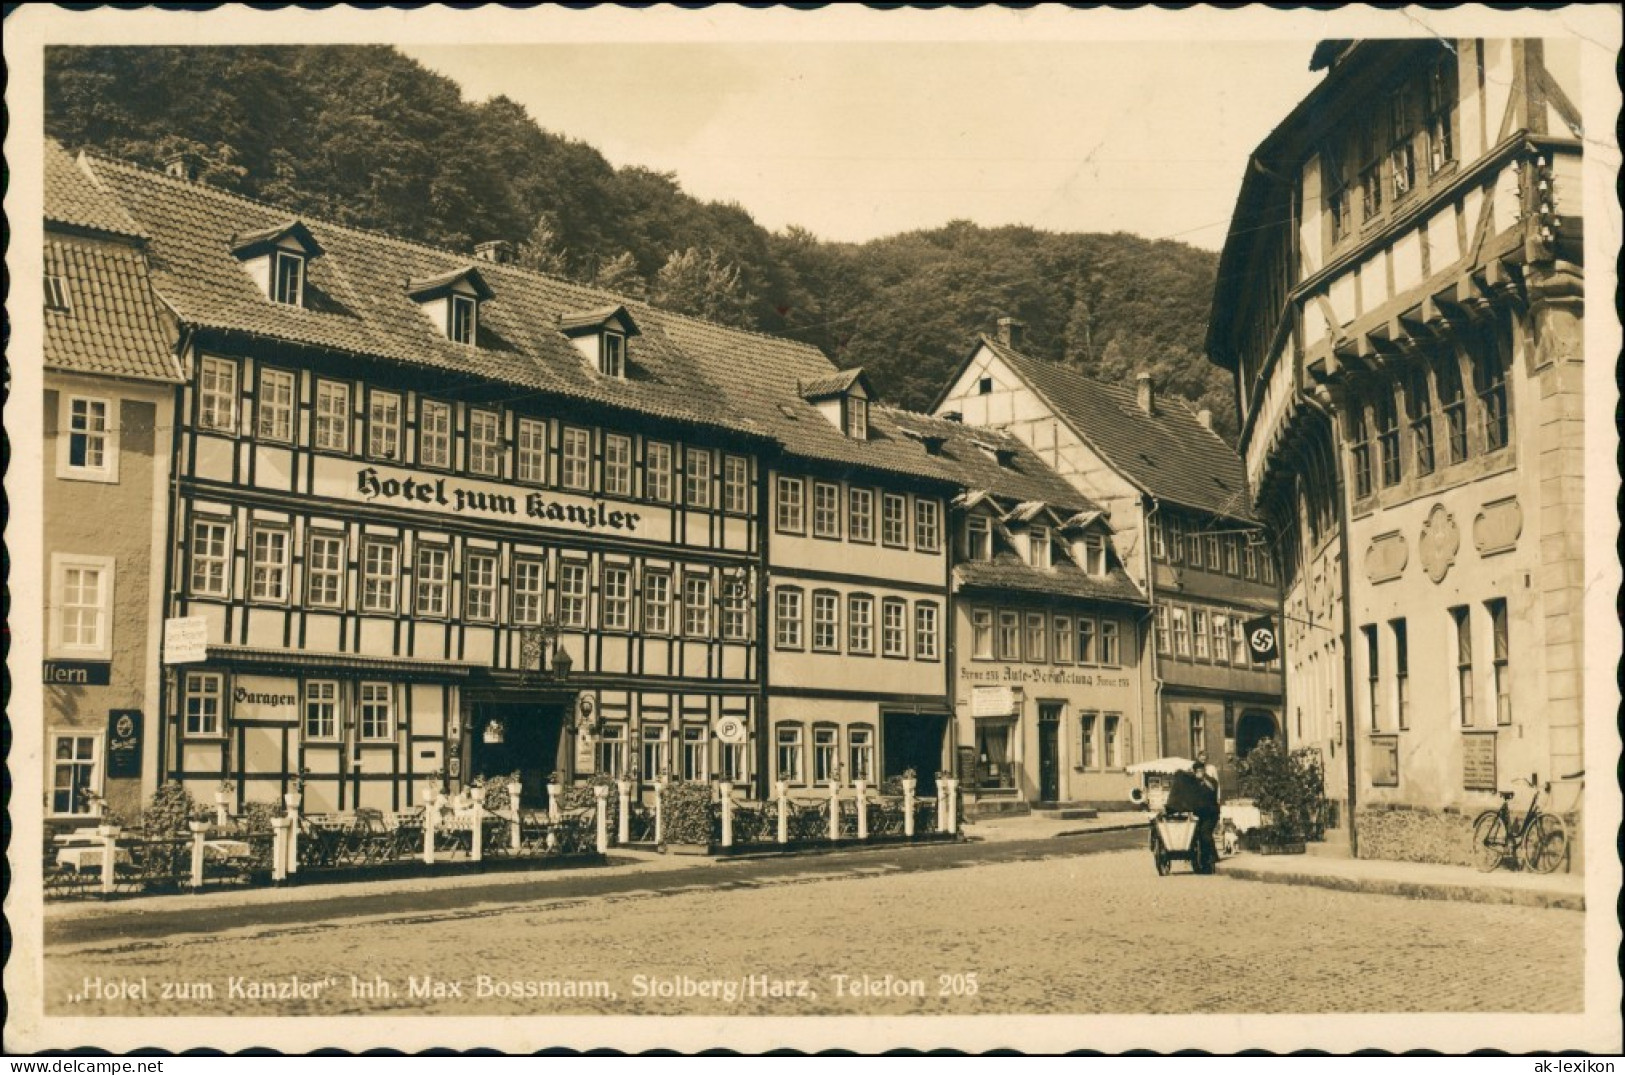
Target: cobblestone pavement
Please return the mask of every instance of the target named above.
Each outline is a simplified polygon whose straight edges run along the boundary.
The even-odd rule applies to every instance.
[[[1568,911],[1415,900],[1175,873],[1159,879],[1146,853],[1137,850],[905,874],[883,865],[849,870],[846,876],[669,892],[637,891],[537,905],[484,906],[460,917],[403,921],[400,917],[251,927],[211,936],[94,943],[46,950],[47,1011],[60,1015],[296,1014],[726,1014],[730,1015],[1076,1013],[1556,1012],[1582,1010],[1582,914]]]

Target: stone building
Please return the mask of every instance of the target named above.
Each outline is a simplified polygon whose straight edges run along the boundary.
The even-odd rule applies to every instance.
[[[1195,413],[1180,400],[1159,399],[1148,376],[1132,387],[1104,384],[1022,350],[1021,323],[1005,317],[996,336],[981,337],[934,405],[936,414],[956,416],[968,425],[1004,430],[1021,440],[1084,496],[1099,505],[1111,527],[1116,556],[1131,579],[1149,598],[1154,615],[1153,688],[1148,704],[1156,722],[1158,754],[1208,757],[1227,793],[1235,789],[1235,761],[1265,739],[1290,739],[1282,720],[1279,663],[1253,661],[1243,625],[1279,613],[1275,559],[1254,516],[1240,459],[1211,428],[1211,416]]]
[[[1234,372],[1248,482],[1279,544],[1286,588],[1287,707],[1302,739],[1337,758],[1359,855],[1467,862],[1473,816],[1533,773],[1541,783],[1582,769],[1582,385],[1581,150],[1578,42],[1470,39],[1323,42],[1312,58],[1326,78],[1253,152],[1220,266],[1207,349],[1212,360]],[[1578,785],[1558,783],[1552,805],[1577,820]]]
[[[164,577],[172,398],[181,373],[170,346],[175,332],[149,286],[148,234],[60,145],[47,141],[45,154],[44,473],[42,568],[47,586],[44,680],[44,786],[47,823],[69,825],[102,813],[101,799],[117,813],[130,817],[155,784],[160,693],[159,645]]]

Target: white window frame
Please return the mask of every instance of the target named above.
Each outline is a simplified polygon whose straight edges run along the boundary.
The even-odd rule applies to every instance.
[[[235,436],[237,432],[237,412],[239,365],[236,360],[219,356],[205,355],[200,359],[197,392],[197,426],[199,430],[217,432]]]
[[[116,417],[118,412],[117,401],[109,398],[62,392],[59,396],[57,475],[61,479],[114,483],[118,482],[119,441]],[[73,460],[73,445],[76,438],[82,438],[87,460],[93,447],[99,453],[100,462],[75,464]],[[78,404],[84,404],[82,429],[74,411]],[[91,417],[94,408],[100,408],[99,424]]]
[[[361,569],[362,583],[359,605],[362,613],[395,615],[399,610],[400,578],[400,547],[396,541],[368,538],[363,541]],[[374,550],[388,550],[387,572],[382,558],[373,556]]]
[[[367,454],[369,458],[399,463],[404,457],[401,448],[403,398],[401,393],[369,388],[367,415]]]
[[[1023,656],[1025,661],[1035,663],[1047,663],[1049,659],[1049,617],[1041,612],[1026,612],[1023,618]]]
[[[671,503],[673,494],[674,446],[667,442],[649,441],[645,443],[644,475],[645,498],[654,501]]]
[[[224,732],[225,675],[217,671],[194,671],[185,673],[182,683],[182,735],[188,738],[221,738]]]
[[[604,438],[604,449],[602,484],[604,494],[610,496],[631,497],[634,491],[633,476],[633,442],[630,436],[622,434],[606,434]]]
[[[841,594],[831,590],[817,590],[812,593],[812,624],[811,647],[813,652],[834,653],[840,651],[841,629]]]
[[[691,508],[709,509],[713,506],[712,483],[713,461],[711,449],[690,446],[685,449],[684,482],[685,505]]]
[[[1095,617],[1079,615],[1076,619],[1076,659],[1079,664],[1088,665],[1098,665],[1100,657],[1098,621]]]
[[[709,760],[710,730],[707,724],[685,723],[680,726],[680,743],[681,776],[685,781],[706,782],[709,778]]]
[[[1035,568],[1046,569],[1051,566],[1051,532],[1049,526],[1035,524],[1029,528],[1028,537],[1029,565]]]
[[[1072,616],[1059,614],[1052,617],[1052,663],[1075,664],[1077,657],[1077,643],[1074,627],[1075,622]]]
[[[651,783],[662,775],[670,773],[669,738],[669,727],[664,723],[644,722],[640,732],[640,758],[643,783]]]
[[[99,801],[104,788],[102,734],[80,730],[54,730],[49,733],[47,746],[50,771],[47,788],[48,796],[47,816],[53,818],[92,818],[100,815]],[[67,810],[56,809],[56,797],[59,790],[56,776],[64,764],[68,767],[70,774],[82,768],[89,769],[89,778],[81,784],[71,780],[65,790],[69,797]],[[65,740],[75,743],[68,758],[58,758],[58,744]],[[89,758],[81,757],[77,751],[84,741],[89,743]],[[75,804],[83,808],[74,810]]]
[[[548,423],[542,419],[520,417],[518,421],[516,480],[523,483],[540,485],[546,483],[548,439]]]
[[[1190,622],[1193,645],[1192,655],[1195,660],[1205,662],[1210,661],[1210,633],[1211,629],[1208,610],[1201,608],[1192,608]]]
[[[272,252],[269,270],[269,296],[274,303],[303,307],[306,277],[306,258],[304,254],[279,247]],[[288,275],[284,273],[285,268],[291,268],[291,284]]]
[[[907,497],[902,494],[884,493],[882,499],[881,541],[883,546],[891,548],[908,548],[908,520]]]
[[[994,611],[989,608],[976,608],[971,610],[970,617],[972,628],[972,658],[982,660],[994,660],[996,655],[995,641],[996,625]]]
[[[309,532],[306,565],[306,605],[312,608],[332,610],[341,609],[344,604],[344,583],[346,572],[346,539],[343,533],[313,529]],[[332,550],[336,545],[336,555]]]
[[[909,654],[908,645],[908,609],[907,602],[900,598],[884,598],[881,604],[881,656],[891,658],[907,658]]]
[[[851,439],[868,440],[868,400],[863,397],[851,395],[846,398],[846,433]]]
[[[939,606],[933,602],[918,602],[915,607],[915,659],[921,661],[936,661],[940,659],[940,630],[941,618]]]
[[[113,602],[115,590],[115,561],[114,557],[61,553],[53,553],[51,557],[51,589],[49,627],[49,655],[66,659],[110,659],[112,654],[113,616]],[[64,635],[68,625],[68,573],[90,571],[97,575],[95,605],[74,605],[93,612],[95,637],[91,643],[80,641],[68,642]]]
[[[800,587],[780,586],[775,590],[775,648],[798,651],[803,650],[805,641],[804,630],[805,594]]]
[[[577,491],[589,491],[592,487],[592,432],[582,427],[565,426],[562,432],[560,472],[560,487]]]
[[[812,740],[812,759],[813,763],[812,780],[813,784],[826,786],[837,783],[836,774],[840,761],[840,727],[834,724],[819,724],[814,726]]]
[[[197,517],[192,520],[190,529],[188,582],[190,595],[194,597],[229,598],[232,589],[233,559],[232,522],[225,519]],[[211,531],[210,550],[206,555],[199,550],[199,532],[206,529]],[[218,567],[218,579],[213,571],[202,572],[200,568]],[[210,584],[206,587],[199,585],[200,574]],[[217,544],[213,537],[218,537],[219,553],[215,554],[212,547]]]
[[[854,725],[847,728],[847,778],[854,783],[860,780],[873,784],[875,777],[875,746],[874,729],[867,725]]]
[[[475,297],[456,293],[448,294],[446,336],[452,342],[468,346],[474,346],[477,340],[479,312],[479,302]]]
[[[874,490],[864,487],[850,486],[847,492],[848,507],[847,534],[849,541],[870,544],[874,544]]]
[[[558,572],[558,618],[561,626],[571,628],[586,628],[590,620],[589,565],[585,560],[567,559],[560,562]]]
[[[750,508],[749,461],[746,457],[724,454],[724,511],[731,514],[748,515]]]
[[[642,576],[643,598],[643,630],[647,635],[668,636],[671,632],[672,577],[670,571],[645,569]]]
[[[805,479],[798,477],[792,477],[780,474],[776,477],[775,518],[776,529],[782,533],[800,535],[806,532],[806,520],[805,516],[806,498]]]
[[[720,597],[720,618],[721,636],[724,641],[749,641],[751,621],[748,588],[743,581],[734,582],[725,576]]]
[[[915,502],[915,546],[917,551],[928,553],[936,553],[940,551],[942,533],[940,504],[930,497],[916,497]]]
[[[259,524],[251,528],[249,544],[249,600],[256,603],[287,604],[290,592],[292,532],[287,527]],[[280,546],[280,557],[262,559],[262,551],[270,551]]]
[[[628,742],[628,724],[623,721],[610,721],[602,725],[595,753],[599,771],[615,777],[623,776],[626,771],[626,757]]]
[[[992,521],[984,514],[974,513],[966,518],[966,560],[972,562],[990,562],[993,557]]]
[[[775,769],[778,780],[791,784],[805,784],[804,751],[804,730],[802,724],[780,723],[775,726]]]
[[[312,445],[315,450],[345,454],[350,450],[351,417],[350,412],[351,385],[347,382],[324,379],[317,379],[312,438]]]
[[[712,580],[709,574],[685,573],[683,579],[683,633],[686,638],[709,639],[712,633]]]
[[[302,699],[301,728],[304,740],[311,741],[331,742],[339,739],[343,728],[342,709],[342,686],[337,680],[313,679],[305,681],[301,695]]]
[[[1105,536],[1099,533],[1085,534],[1084,540],[1085,564],[1083,565],[1086,573],[1096,577],[1106,577],[1108,561]]]
[[[1009,610],[999,610],[997,615],[995,641],[997,659],[1004,661],[1021,662],[1022,626],[1020,613]]]
[[[624,380],[626,373],[626,336],[620,333],[606,331],[601,334],[599,352],[598,371],[606,377]]]
[[[412,606],[415,615],[445,620],[450,614],[451,564],[451,552],[448,546],[440,544],[418,544],[414,556],[414,589]]]
[[[504,449],[502,428],[503,418],[500,411],[488,408],[470,408],[468,414],[467,440],[468,444],[467,469],[471,475],[502,479]]]
[[[847,605],[847,636],[848,652],[854,655],[873,656],[875,652],[874,625],[875,617],[874,611],[875,600],[872,595],[864,593],[848,594]]]
[[[512,622],[514,626],[538,626],[545,620],[547,592],[547,570],[545,558],[533,555],[518,555],[514,557],[511,579],[512,597]]]
[[[421,403],[418,442],[418,465],[435,469],[450,470],[453,464],[453,439],[454,417],[452,404],[440,401],[424,399]]]
[[[1100,666],[1105,667],[1122,667],[1122,653],[1123,637],[1120,621],[1111,617],[1102,617],[1099,623]]]
[[[813,536],[817,538],[839,540],[841,536],[840,486],[835,483],[816,481],[813,484],[813,508],[812,512]]]
[[[358,738],[363,741],[379,742],[392,740],[395,736],[395,689],[393,683],[363,680],[358,687]]]
[[[600,626],[604,631],[628,632],[632,625],[632,571],[630,565],[618,564],[604,564],[601,573],[601,609]]]
[[[499,589],[500,559],[497,551],[485,549],[465,549],[463,588],[464,617],[471,622],[489,623],[497,621]]]
[[[282,444],[292,444],[295,436],[294,414],[296,409],[298,381],[294,372],[262,365],[259,370],[259,385],[256,403],[256,435],[259,440]]]

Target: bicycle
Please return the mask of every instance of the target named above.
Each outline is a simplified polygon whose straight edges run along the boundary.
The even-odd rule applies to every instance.
[[[1538,774],[1532,773],[1528,779],[1516,779],[1532,788],[1533,794],[1521,822],[1514,822],[1509,805],[1516,792],[1499,792],[1502,801],[1498,809],[1484,811],[1474,822],[1472,849],[1478,868],[1489,873],[1507,861],[1514,870],[1523,865],[1536,873],[1549,874],[1566,860],[1568,845],[1566,828],[1559,816],[1539,811],[1538,806],[1542,790],[1549,795],[1551,791],[1551,781],[1538,785]],[[1577,772],[1561,778],[1567,780],[1583,775]]]

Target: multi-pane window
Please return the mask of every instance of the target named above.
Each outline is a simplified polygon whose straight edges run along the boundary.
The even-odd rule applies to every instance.
[[[599,371],[606,376],[621,379],[625,377],[625,351],[626,341],[625,336],[619,333],[606,332],[602,335],[599,357]]]
[[[302,305],[305,260],[303,256],[286,250],[278,250],[273,253],[272,300],[278,303],[292,305]]]
[[[1120,631],[1119,622],[1114,619],[1101,619],[1100,624],[1100,664],[1109,667],[1118,667],[1122,664]]]
[[[1413,138],[1414,127],[1411,116],[1410,97],[1407,87],[1401,86],[1392,90],[1389,99],[1389,130],[1390,136],[1389,163],[1394,196],[1396,202],[1415,188],[1416,182],[1415,144]]]
[[[360,605],[362,612],[394,614],[398,606],[399,550],[395,543],[373,540],[364,543],[362,557],[362,585]]]
[[[1188,719],[1190,757],[1199,758],[1206,753],[1205,712],[1201,709],[1190,709]]]
[[[1098,663],[1097,632],[1097,621],[1088,617],[1080,617],[1077,624],[1078,630],[1077,655],[1079,663],[1088,664]]]
[[[587,430],[565,426],[562,435],[562,450],[560,484],[566,489],[587,490],[591,485],[591,434]]]
[[[717,745],[717,779],[724,782],[743,783],[748,781],[747,745],[739,743],[727,743],[719,741]]]
[[[1225,614],[1214,612],[1211,618],[1212,655],[1214,660],[1221,663],[1229,663],[1230,636],[1229,617]]]
[[[1367,693],[1369,726],[1372,731],[1380,730],[1380,664],[1379,641],[1376,627],[1368,625],[1360,628],[1361,634],[1364,641],[1368,687]]]
[[[95,810],[95,793],[99,783],[97,751],[98,737],[86,735],[58,735],[53,737],[51,799],[50,813],[54,815],[89,815]]]
[[[1084,539],[1084,566],[1086,573],[1099,577],[1105,576],[1107,572],[1106,540],[1104,535],[1095,533],[1086,535]]]
[[[558,590],[558,616],[562,627],[583,628],[588,625],[588,565],[579,561],[563,561],[559,567]]]
[[[1499,727],[1512,725],[1510,655],[1508,612],[1505,599],[1494,599],[1486,603],[1491,623],[1492,635],[1493,683],[1496,708],[1496,722]]]
[[[364,740],[387,740],[393,737],[395,729],[394,716],[394,692],[392,684],[381,682],[362,682],[359,686],[359,737]]]
[[[1390,621],[1394,645],[1396,690],[1395,694],[1397,726],[1401,731],[1409,728],[1408,638],[1408,632],[1405,619]]]
[[[1369,222],[1381,214],[1383,205],[1383,188],[1381,179],[1382,163],[1378,131],[1379,115],[1372,114],[1367,116],[1359,126],[1356,141],[1357,157],[1359,161],[1358,183],[1361,197],[1362,221]]]
[[[627,435],[609,434],[604,438],[603,491],[609,496],[631,496],[633,491],[632,462],[632,440]]]
[[[1455,695],[1458,723],[1465,728],[1475,724],[1475,710],[1473,680],[1473,651],[1469,610],[1467,606],[1458,606],[1449,610],[1453,625],[1456,645],[1456,666],[1457,670]]]
[[[813,484],[813,533],[815,537],[826,538],[840,538],[840,487],[834,484],[819,482]]]
[[[779,725],[776,731],[776,769],[779,780],[789,783],[799,783],[803,782],[802,755],[802,727],[794,725]]]
[[[184,678],[182,703],[185,735],[194,736],[217,736],[222,731],[223,674],[215,672],[188,672]]]
[[[312,680],[305,683],[304,702],[304,736],[308,739],[334,739],[338,737],[339,721],[339,684],[335,681]]]
[[[473,621],[490,622],[496,619],[498,584],[497,580],[498,558],[495,553],[470,551],[466,556],[464,568],[464,606],[466,618]]]
[[[1095,769],[1098,765],[1098,747],[1097,732],[1098,714],[1093,712],[1081,712],[1079,716],[1080,738],[1080,748],[1079,757],[1081,766],[1086,769]]]
[[[654,780],[669,771],[668,750],[668,728],[662,724],[644,723],[641,732],[641,771],[645,780]]]
[[[501,417],[497,412],[483,409],[471,409],[468,418],[468,469],[473,474],[492,477],[501,477],[503,448],[501,425]]]
[[[940,549],[941,535],[940,506],[936,500],[924,496],[915,500],[916,523],[915,534],[915,547],[922,552],[935,553]]]
[[[816,784],[828,784],[836,782],[838,763],[838,728],[822,726],[813,728],[813,779]]]
[[[853,542],[872,543],[874,539],[873,522],[874,492],[868,488],[848,487],[848,539]]]
[[[972,514],[966,518],[966,560],[973,562],[987,562],[993,559],[993,550],[991,520],[987,516],[979,514]]]
[[[747,514],[750,508],[749,462],[745,457],[724,455],[724,510],[731,514]]]
[[[882,543],[890,547],[907,547],[907,498],[901,494],[888,494],[883,495],[882,516]]]
[[[1370,441],[1370,428],[1364,405],[1357,401],[1352,408],[1350,415],[1350,438],[1356,498],[1370,497],[1374,483],[1372,448]]]
[[[1259,576],[1258,552],[1249,536],[1243,539],[1242,548],[1243,577],[1250,580],[1256,580]]]
[[[373,458],[391,460],[400,459],[401,415],[402,399],[398,393],[373,390],[368,396],[368,455]]]
[[[453,294],[449,298],[447,335],[451,341],[460,344],[471,345],[475,342],[477,329],[477,303],[475,299],[467,295]]]
[[[907,657],[907,605],[903,600],[887,598],[882,604],[881,643],[883,656],[892,657]]]
[[[1400,449],[1399,420],[1393,391],[1386,386],[1377,392],[1373,405],[1381,464],[1382,482],[1385,487],[1397,484],[1402,477],[1402,461]]]
[[[1231,619],[1231,635],[1232,663],[1239,667],[1245,666],[1250,658],[1250,649],[1246,642],[1244,624],[1239,616]]]
[[[543,560],[536,558],[516,558],[513,562],[511,574],[512,604],[512,622],[517,626],[538,626],[544,621],[546,568]]]
[[[315,408],[313,445],[318,450],[338,452],[347,452],[349,448],[350,416],[350,384],[320,379],[317,385]]]
[[[647,442],[645,446],[644,475],[645,494],[649,499],[662,502],[670,502],[672,498],[673,460],[673,450],[670,444],[658,442]]]
[[[1171,611],[1174,655],[1179,658],[1189,658],[1191,654],[1191,644],[1188,611],[1184,607],[1174,606]]]
[[[646,570],[643,575],[643,628],[646,633],[657,635],[667,635],[670,631],[671,578],[667,572]]]
[[[854,782],[859,781],[872,782],[875,774],[874,763],[874,734],[871,728],[854,727],[848,730],[848,776]]]
[[[287,600],[289,567],[289,533],[283,529],[258,528],[253,532],[251,544],[251,580],[250,595],[253,600],[280,602]]]
[[[1208,660],[1210,656],[1209,615],[1207,611],[1203,609],[1193,609],[1191,615],[1194,655],[1197,660]]]
[[[1164,605],[1158,605],[1155,609],[1155,632],[1157,652],[1163,655],[1169,654],[1171,641],[1170,634],[1169,609]]]
[[[973,609],[971,614],[973,645],[972,657],[983,659],[990,659],[994,657],[994,616],[991,609]]]
[[[424,400],[421,406],[418,443],[419,443],[418,461],[420,465],[442,469],[449,469],[451,465],[452,421],[452,410],[450,404],[428,400]]]
[[[839,647],[839,594],[827,591],[816,591],[813,595],[812,626],[812,648],[816,651],[836,651]]]
[[[1182,520],[1177,517],[1170,517],[1167,521],[1168,547],[1169,562],[1177,564],[1183,561],[1184,554],[1184,525]]]
[[[915,657],[923,661],[936,661],[939,657],[939,615],[937,605],[929,603],[918,603],[915,610]]]
[[[307,603],[314,608],[339,608],[342,602],[345,542],[341,535],[313,533],[310,538],[307,568]]]
[[[1276,579],[1276,568],[1273,550],[1265,549],[1261,554],[1261,578],[1265,583],[1274,585]]]
[[[1206,565],[1203,536],[1199,531],[1191,530],[1188,535],[1187,559],[1190,566],[1203,569]]]
[[[236,414],[238,365],[234,360],[216,357],[203,357],[200,366],[198,380],[198,424],[200,429],[236,433]]]
[[[450,551],[443,546],[419,545],[416,553],[414,609],[418,615],[442,617],[447,616],[450,584]]]
[[[1107,714],[1104,718],[1104,767],[1108,769],[1118,768],[1120,762],[1119,734],[1121,721],[1120,715],[1115,714]]]
[[[75,397],[69,400],[67,437],[68,441],[67,464],[70,472],[78,476],[102,477],[112,475],[111,436],[109,422],[109,405],[106,400]]]
[[[627,728],[625,722],[606,722],[600,730],[596,753],[597,771],[618,777],[626,772]]]
[[[682,736],[682,778],[687,781],[703,782],[708,779],[708,758],[709,732],[707,727],[702,725],[684,725],[681,730]]]
[[[293,438],[293,423],[295,380],[294,373],[261,366],[257,405],[257,436],[263,440],[290,444]]]
[[[708,575],[686,574],[684,578],[683,609],[685,636],[700,638],[710,637],[711,632],[711,611],[712,601],[711,580]]]
[[[58,606],[55,612],[54,648],[66,655],[100,654],[109,649],[108,633],[113,571],[112,559],[96,558],[97,562],[67,561],[53,557],[53,567],[57,576]]]
[[[865,655],[873,654],[874,599],[868,595],[854,594],[848,598],[848,648],[851,653]]]
[[[1020,642],[1021,625],[1019,613],[1008,611],[1000,611],[998,615],[998,659],[1017,661],[1021,659]]]
[[[1457,61],[1454,51],[1446,48],[1429,72],[1426,90],[1424,124],[1427,138],[1430,172],[1437,173],[1456,158],[1451,115],[1457,99]]]
[[[712,504],[712,455],[709,449],[690,447],[685,452],[685,500],[688,506],[696,508],[710,508]]]
[[[1432,399],[1426,369],[1417,367],[1409,373],[1405,386],[1406,417],[1412,448],[1412,457],[1417,474],[1422,477],[1433,472],[1435,463],[1432,417]]]
[[[782,532],[797,534],[803,533],[805,529],[805,482],[801,479],[780,475],[777,479],[776,518],[777,529]]]
[[[1506,365],[1494,334],[1487,332],[1480,337],[1481,352],[1475,357],[1472,366],[1474,389],[1479,401],[1485,449],[1493,451],[1506,446],[1509,441],[1509,423],[1506,378]]]
[[[1072,663],[1076,658],[1076,643],[1072,617],[1056,615],[1053,620],[1054,642],[1054,661],[1061,663]]]
[[[801,649],[803,645],[803,591],[792,587],[780,587],[775,594],[775,642],[778,647],[789,649]]]
[[[1458,463],[1468,458],[1467,416],[1465,395],[1459,362],[1453,352],[1447,352],[1440,357],[1435,366],[1435,377],[1440,409],[1445,418],[1449,463]]]
[[[853,439],[862,440],[868,440],[868,400],[854,395],[845,400],[847,425],[847,435]]]
[[[1213,533],[1207,533],[1206,538],[1207,564],[1209,569],[1215,572],[1222,570],[1222,562],[1221,539],[1220,535]]]
[[[1035,525],[1030,528],[1028,535],[1029,555],[1029,562],[1034,568],[1046,569],[1050,566],[1051,548],[1050,530],[1047,526]]]
[[[516,476],[518,481],[533,484],[543,484],[546,479],[546,460],[548,427],[546,421],[530,418],[519,418],[517,425]]]
[[[749,587],[741,580],[725,580],[721,597],[721,634],[724,640],[735,641],[746,641],[751,637],[750,622]]]
[[[1159,561],[1167,560],[1167,540],[1166,525],[1162,516],[1159,514],[1153,517],[1150,532],[1152,553],[1154,558]]]

